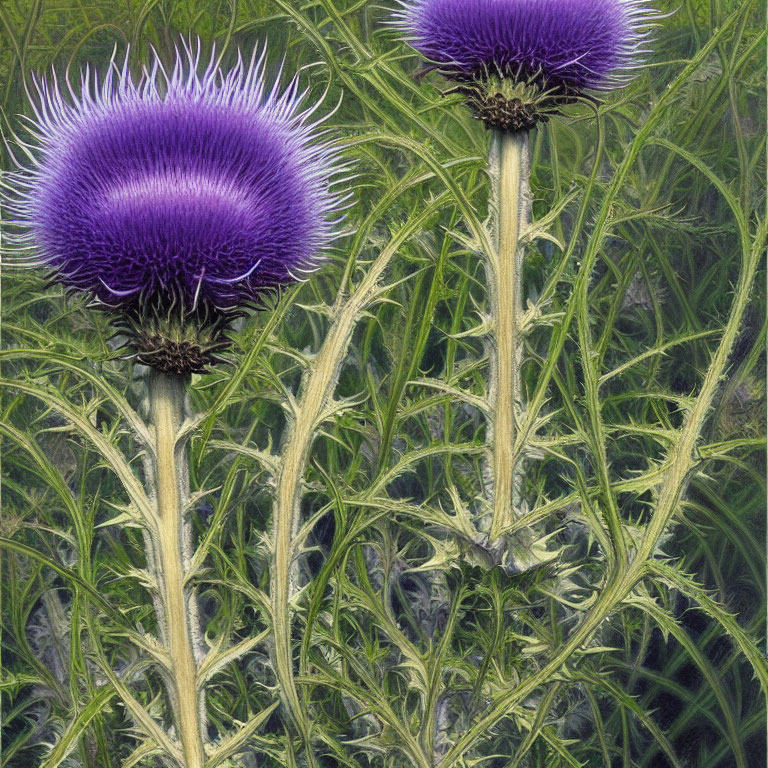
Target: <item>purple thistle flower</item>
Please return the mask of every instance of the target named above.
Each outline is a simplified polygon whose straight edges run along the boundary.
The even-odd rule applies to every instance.
[[[327,140],[319,140],[311,109],[299,109],[307,91],[300,92],[295,78],[285,90],[264,84],[265,50],[245,65],[241,58],[228,74],[223,74],[214,55],[202,74],[197,74],[201,51],[186,46],[168,75],[157,57],[135,82],[125,64],[120,68],[113,62],[102,82],[85,70],[78,97],[67,81],[68,102],[56,82],[38,81],[39,101],[31,127],[36,146],[24,145],[32,165],[7,176],[5,183],[15,242],[52,270],[56,280],[71,288],[85,291],[110,307],[141,313],[135,308],[149,305],[162,312],[175,305],[188,313],[204,303],[208,315],[254,302],[267,287],[299,279],[319,266],[319,253],[335,235],[333,216],[341,201],[334,189],[343,168]]]
[[[414,48],[434,63],[446,74],[461,80],[483,80],[493,75],[538,86],[539,90],[572,97],[588,89],[604,90],[621,84],[632,69],[637,67],[652,14],[642,0],[403,0],[394,22]]]

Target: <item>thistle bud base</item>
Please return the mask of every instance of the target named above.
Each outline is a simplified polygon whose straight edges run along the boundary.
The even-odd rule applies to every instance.
[[[165,338],[157,334],[147,335],[143,334],[132,343],[137,352],[136,361],[167,374],[173,374],[184,375],[192,373],[204,373],[209,366],[218,361],[217,357],[202,344],[184,339],[180,340]]]
[[[518,98],[506,98],[499,92],[479,94],[471,98],[469,102],[474,111],[474,117],[484,123],[488,128],[513,133],[528,131],[535,127],[539,122],[548,121],[548,115],[538,113],[534,105],[524,102]]]
[[[138,362],[166,374],[184,375],[207,372],[210,366],[225,361],[221,354],[232,344],[227,334],[230,322],[242,313],[235,311],[224,311],[203,305],[186,312],[180,304],[174,304],[169,310],[161,311],[156,307],[138,306],[129,311],[122,313],[115,323],[116,331],[127,336],[126,346],[131,350],[133,358]]]
[[[547,122],[551,116],[558,114],[563,106],[576,101],[575,97],[561,89],[547,88],[546,84],[536,78],[521,79],[519,74],[495,75],[484,74],[472,77],[455,73],[450,73],[451,78],[459,84],[454,90],[465,96],[467,103],[474,112],[474,117],[484,123],[487,128],[507,133],[517,133],[531,131],[537,124]]]

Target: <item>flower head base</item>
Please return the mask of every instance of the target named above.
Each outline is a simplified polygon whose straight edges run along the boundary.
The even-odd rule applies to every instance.
[[[637,67],[653,14],[642,0],[402,0],[395,22],[412,45],[444,74],[457,82],[480,117],[488,126],[510,131],[527,130],[566,103],[572,102],[589,90],[605,90],[623,85],[632,69]],[[515,93],[510,95],[505,84],[511,81]]]
[[[38,146],[27,147],[35,159],[32,166],[9,176],[6,185],[16,242],[52,270],[55,281],[93,296],[102,307],[117,311],[122,328],[131,328],[143,361],[153,364],[151,337],[163,338],[163,360],[170,349],[199,345],[180,366],[199,371],[221,345],[227,317],[258,301],[265,290],[300,278],[320,266],[319,253],[334,236],[333,213],[340,201],[334,187],[343,168],[327,142],[319,141],[311,110],[299,110],[303,97],[295,80],[283,91],[264,85],[264,52],[224,74],[213,56],[202,74],[198,74],[200,50],[185,49],[168,75],[157,57],[135,82],[126,67],[113,64],[102,81],[84,73],[79,98],[70,86],[71,104],[65,101],[56,83],[41,81],[32,132]]]

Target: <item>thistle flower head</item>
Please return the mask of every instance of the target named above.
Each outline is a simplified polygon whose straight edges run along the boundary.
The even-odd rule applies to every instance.
[[[621,85],[638,65],[653,13],[645,6],[645,0],[401,0],[401,8],[395,15],[395,24],[414,48],[437,66],[446,75],[463,83],[491,84],[492,100],[517,100],[522,106],[538,97],[559,102],[570,101],[588,90],[606,90]]]
[[[126,64],[113,63],[102,80],[84,71],[78,96],[67,81],[66,97],[55,79],[37,81],[38,98],[31,127],[34,142],[25,146],[33,161],[7,177],[5,185],[15,243],[51,269],[56,281],[90,295],[146,329],[172,317],[177,325],[221,326],[222,315],[256,301],[266,288],[299,279],[319,266],[321,252],[335,234],[333,216],[340,200],[336,188],[343,166],[327,141],[320,138],[310,109],[300,109],[305,96],[295,79],[284,90],[265,84],[263,51],[246,64],[241,58],[229,73],[222,72],[214,55],[201,74],[199,47],[178,52],[173,70],[166,72],[156,54],[137,80],[132,78]]]

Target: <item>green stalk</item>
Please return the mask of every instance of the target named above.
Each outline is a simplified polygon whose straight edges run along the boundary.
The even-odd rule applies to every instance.
[[[201,692],[197,690],[197,665],[194,642],[197,632],[197,613],[194,593],[187,583],[191,535],[183,512],[188,493],[186,453],[179,443],[179,432],[183,422],[187,377],[166,374],[153,370],[149,379],[149,395],[151,416],[154,430],[156,504],[158,521],[157,576],[162,612],[159,623],[169,659],[169,691],[177,733],[184,759],[184,768],[205,768],[204,737],[204,705]]]
[[[523,315],[522,292],[523,251],[519,246],[521,230],[525,223],[529,181],[527,164],[528,134],[496,131],[493,136],[489,166],[495,177],[493,187],[496,206],[496,253],[489,255],[488,283],[495,342],[491,345],[490,364],[489,408],[491,416],[488,441],[491,452],[492,496],[491,543],[497,541],[514,520],[520,504],[519,454],[513,450],[518,422],[517,412],[523,408],[521,373],[523,354],[523,336],[521,331]]]
[[[309,714],[302,705],[295,679],[292,649],[292,613],[291,602],[297,591],[294,575],[296,553],[295,540],[300,524],[301,500],[303,493],[303,478],[312,443],[319,425],[344,407],[332,398],[355,326],[362,312],[382,292],[379,283],[384,271],[398,250],[446,200],[441,195],[399,230],[375,260],[362,280],[345,302],[341,293],[334,308],[332,324],[315,359],[304,375],[298,399],[291,407],[292,414],[281,456],[280,467],[276,482],[272,532],[271,598],[274,644],[273,659],[282,701],[294,726],[304,742],[306,760],[310,766],[317,764],[311,748]]]
[[[354,294],[340,312],[328,333],[310,371],[305,378],[283,451],[275,501],[272,542],[273,552],[271,579],[274,643],[274,660],[282,698],[292,721],[304,739],[309,761],[314,759],[309,746],[309,726],[300,701],[294,678],[291,645],[291,620],[290,601],[297,591],[293,571],[295,554],[294,541],[299,525],[303,475],[316,430],[323,419],[323,410],[332,412],[332,397],[357,318],[374,293],[377,282],[395,250],[392,246],[381,254]]]

